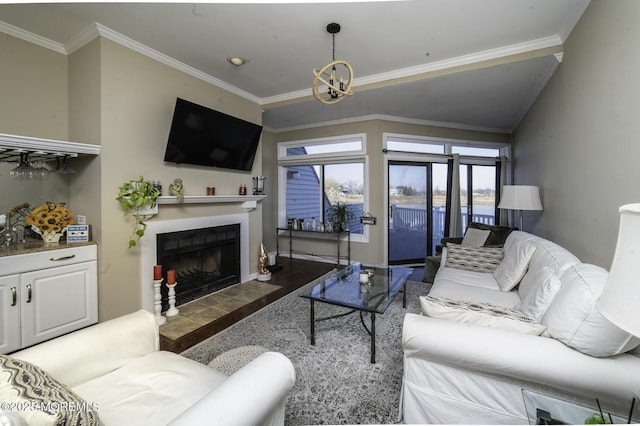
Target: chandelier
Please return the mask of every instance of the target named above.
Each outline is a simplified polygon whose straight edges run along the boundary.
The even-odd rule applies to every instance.
[[[329,23],[326,28],[328,33],[332,34],[333,44],[332,55],[332,61],[321,69],[314,69],[315,77],[312,88],[313,94],[316,99],[326,104],[333,104],[339,102],[348,96],[352,95],[351,87],[353,80],[353,70],[350,64],[344,60],[335,60],[335,34],[339,32],[341,28],[339,24],[335,23]],[[321,94],[319,88],[321,84],[327,87],[327,92]],[[343,72],[347,76],[346,81],[343,77]],[[341,73],[337,72],[340,67]]]

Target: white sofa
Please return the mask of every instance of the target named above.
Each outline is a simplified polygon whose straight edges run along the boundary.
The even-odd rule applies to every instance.
[[[620,330],[601,316],[594,306],[608,275],[605,269],[582,263],[572,254],[555,243],[524,232],[513,231],[504,244],[504,259],[494,262],[495,271],[482,261],[483,248],[470,257],[470,268],[460,269],[458,255],[469,250],[458,247],[445,248],[441,265],[428,296],[421,296],[422,315],[406,314],[403,327],[404,368],[400,411],[405,423],[488,424],[526,424],[530,421],[523,399],[523,389],[594,407],[597,397],[604,411],[627,418],[632,397],[640,398],[640,357],[635,353],[638,340]],[[518,282],[514,288],[505,285],[505,273]],[[476,268],[487,271],[467,270]]]
[[[264,353],[230,376],[174,353],[159,350],[159,332],[154,316],[145,311],[138,311],[52,340],[10,355],[11,360],[23,360],[39,367],[82,399],[88,405],[65,403],[74,411],[79,406],[97,414],[102,424],[109,425],[275,425],[284,423],[284,408],[287,395],[296,380],[294,366],[284,355],[274,352]],[[14,404],[1,406],[4,412],[19,405],[19,400],[6,383],[0,383],[0,400]],[[29,407],[18,414],[29,418],[29,424],[44,422],[46,413],[35,412]],[[0,377],[6,379],[9,370],[0,368]]]

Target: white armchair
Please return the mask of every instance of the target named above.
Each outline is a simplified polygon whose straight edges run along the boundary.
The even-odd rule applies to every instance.
[[[286,398],[295,381],[294,365],[283,355],[275,352],[264,353],[230,377],[209,367],[174,353],[159,350],[159,338],[158,327],[152,315],[145,311],[138,311],[55,339],[12,354],[11,357],[29,362],[41,368],[58,381],[66,385],[87,403],[96,407],[99,418],[106,425],[164,424],[187,425],[209,424],[242,425],[283,425]]]

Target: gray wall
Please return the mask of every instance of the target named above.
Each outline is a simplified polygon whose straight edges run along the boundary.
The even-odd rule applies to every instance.
[[[514,135],[515,183],[540,185],[544,210],[541,215],[534,212],[525,213],[525,229],[552,239],[575,253],[581,260],[609,268],[614,252],[619,220],[618,209],[621,205],[640,201],[639,135],[640,131],[640,50],[637,45],[640,38],[640,2],[633,0],[604,1],[593,0],[565,44],[563,62]]]

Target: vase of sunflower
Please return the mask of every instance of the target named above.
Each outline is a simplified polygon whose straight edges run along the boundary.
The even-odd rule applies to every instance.
[[[57,203],[47,202],[46,204],[35,208],[26,216],[26,221],[34,232],[41,236],[45,244],[53,244],[58,243],[66,230],[66,227],[74,223],[73,214],[71,210],[64,207],[64,203]]]

